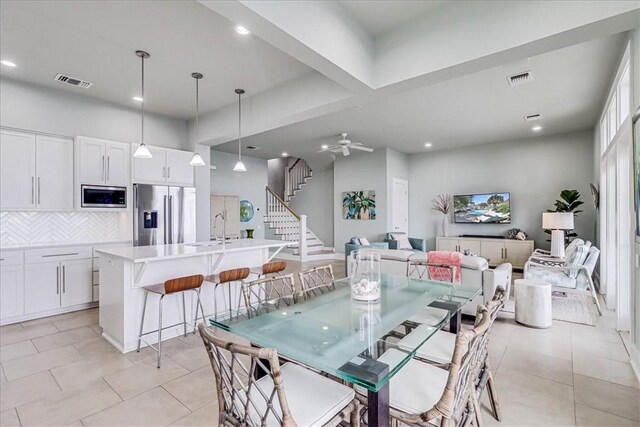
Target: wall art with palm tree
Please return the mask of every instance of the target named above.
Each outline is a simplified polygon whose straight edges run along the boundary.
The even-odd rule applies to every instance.
[[[359,191],[343,192],[342,196],[343,214],[343,219],[375,220],[376,216],[376,212],[375,191],[371,190],[366,191]]]

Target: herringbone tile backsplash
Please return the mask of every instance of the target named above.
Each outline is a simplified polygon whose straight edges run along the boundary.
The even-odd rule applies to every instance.
[[[119,239],[119,222],[117,213],[101,212],[0,212],[0,243],[3,245],[29,243],[44,243],[86,241],[113,241]]]

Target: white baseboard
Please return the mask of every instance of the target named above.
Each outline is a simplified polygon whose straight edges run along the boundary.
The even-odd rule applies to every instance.
[[[36,313],[32,313],[0,320],[0,326],[23,322],[51,316],[63,314],[71,312],[83,310],[91,308],[98,307],[99,302],[95,302],[85,303],[72,306],[54,309]]]

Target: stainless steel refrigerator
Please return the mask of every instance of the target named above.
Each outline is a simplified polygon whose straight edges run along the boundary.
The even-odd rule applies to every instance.
[[[154,185],[134,184],[133,188],[134,202],[134,246],[143,246],[182,243],[192,243],[196,241],[196,207],[195,188]]]

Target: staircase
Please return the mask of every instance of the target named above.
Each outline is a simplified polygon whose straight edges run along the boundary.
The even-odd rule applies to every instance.
[[[313,173],[306,161],[298,157],[293,164],[285,171],[285,190],[284,194],[286,203],[289,203],[291,200],[301,189],[308,181],[312,177]]]
[[[278,236],[285,241],[290,242],[286,249],[277,256],[302,261],[330,259],[335,259],[334,249],[325,247],[323,243],[306,225],[306,215],[298,215],[275,193],[267,185],[266,189],[267,207],[267,211],[264,219],[267,226]]]

